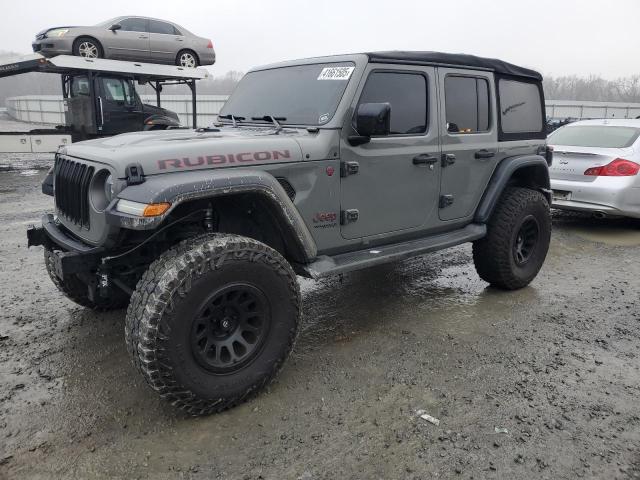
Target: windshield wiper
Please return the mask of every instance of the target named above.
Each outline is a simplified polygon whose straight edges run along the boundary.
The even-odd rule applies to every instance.
[[[251,117],[252,120],[257,120],[268,121],[272,122],[276,129],[276,133],[280,132],[283,128],[279,121],[287,121],[286,117],[277,117],[270,115],[263,115],[265,116],[257,117]]]
[[[225,115],[218,115],[219,120],[220,119],[229,119],[232,121],[233,127],[237,127],[237,122],[239,122],[245,120],[245,117],[233,115],[234,114],[227,114]]]

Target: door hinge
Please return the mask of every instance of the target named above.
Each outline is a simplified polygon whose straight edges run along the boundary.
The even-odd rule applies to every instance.
[[[344,225],[355,222],[358,220],[359,216],[359,211],[356,209],[348,209],[346,210],[342,210],[341,213],[340,219],[341,225]]]
[[[440,197],[439,204],[439,208],[445,208],[453,204],[454,200],[454,196],[452,195],[441,195]]]
[[[347,162],[341,162],[340,169],[340,173],[341,177],[348,177],[346,176],[357,174],[359,170],[359,163],[355,161],[349,161]]]
[[[456,158],[455,154],[442,154],[441,161],[441,165],[442,167],[446,167],[455,163]]]

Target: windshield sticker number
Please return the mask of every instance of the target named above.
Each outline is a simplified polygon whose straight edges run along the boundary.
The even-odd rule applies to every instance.
[[[351,66],[352,67],[324,67],[318,76],[317,80],[348,80],[350,77],[355,67]]]

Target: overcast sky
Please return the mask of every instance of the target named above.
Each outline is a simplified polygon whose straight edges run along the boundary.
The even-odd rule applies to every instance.
[[[35,32],[50,26],[92,24],[120,15],[140,15],[172,20],[199,35],[212,38],[219,61],[210,70],[216,76],[231,70],[247,71],[251,66],[289,59],[331,54],[393,49],[428,50],[468,53],[499,58],[536,69],[547,75],[598,74],[606,78],[640,74],[640,0],[411,0],[214,0],[202,1],[136,0],[78,1],[27,0],[19,1],[4,0],[1,50],[29,53]]]

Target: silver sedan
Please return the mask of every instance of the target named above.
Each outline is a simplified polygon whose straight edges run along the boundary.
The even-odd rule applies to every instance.
[[[640,218],[640,120],[626,120],[604,119],[580,121],[562,127],[551,134],[548,138],[548,144],[554,147],[553,165],[550,169],[551,185],[553,192],[552,208],[592,212],[596,217],[613,216],[622,216]]]
[[[103,58],[178,65],[185,67],[196,67],[200,65],[209,65],[215,63],[215,54],[211,40],[203,37],[198,37],[179,25],[166,21],[143,17],[124,16],[114,18],[93,26],[68,26],[48,28],[38,33],[35,40],[32,44],[33,50],[46,56],[68,54],[92,58]]]

